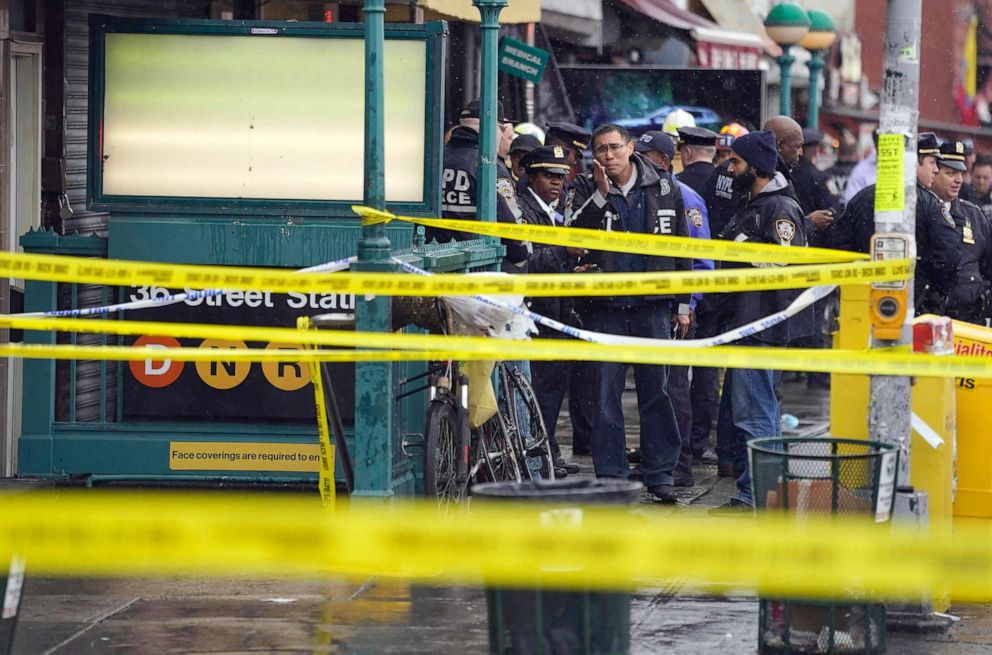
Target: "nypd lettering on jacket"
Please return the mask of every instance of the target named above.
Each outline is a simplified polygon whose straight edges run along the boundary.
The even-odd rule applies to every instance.
[[[476,211],[475,195],[473,181],[467,171],[449,168],[445,168],[442,175],[443,190],[442,209],[447,212],[468,213],[474,215]]]

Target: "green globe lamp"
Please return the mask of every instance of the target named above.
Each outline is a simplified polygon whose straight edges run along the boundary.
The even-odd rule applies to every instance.
[[[791,66],[795,62],[795,58],[789,54],[790,47],[799,43],[806,37],[810,30],[811,25],[809,16],[803,8],[791,2],[782,2],[771,9],[766,18],[764,24],[768,36],[782,48],[783,52],[777,59],[781,71],[780,86],[780,114],[790,116],[791,102]]]
[[[808,64],[809,72],[809,106],[807,120],[807,126],[813,128],[818,127],[818,120],[820,100],[820,91],[819,86],[820,72],[825,65],[824,54],[831,46],[836,38],[835,25],[830,15],[825,11],[813,9],[808,11],[810,26],[808,34],[799,42],[800,46],[810,51],[811,58]]]

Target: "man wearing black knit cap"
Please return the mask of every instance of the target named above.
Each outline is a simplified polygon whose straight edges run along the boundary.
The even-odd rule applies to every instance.
[[[747,201],[735,214],[724,229],[722,238],[737,242],[776,244],[785,247],[806,247],[804,215],[783,174],[776,171],[778,154],[774,132],[767,130],[740,136],[733,144],[728,170],[734,176],[733,185],[746,195]],[[760,437],[772,437],[781,435],[779,405],[774,390],[774,370],[728,369],[723,388],[717,430],[718,455],[723,462],[729,457],[738,476],[738,493],[728,504],[732,507],[754,507],[746,448],[747,440]],[[734,329],[784,309],[797,297],[798,290],[742,291],[728,296],[725,302],[724,329]],[[808,336],[812,329],[811,313],[807,310],[782,323],[737,343],[750,346],[785,346],[799,337]],[[722,263],[722,267],[745,267],[751,264]],[[770,266],[756,262],[754,266]]]

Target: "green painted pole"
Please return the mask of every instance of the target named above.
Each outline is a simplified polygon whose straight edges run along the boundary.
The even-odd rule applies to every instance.
[[[809,71],[809,103],[807,121],[807,127],[814,128],[818,128],[820,93],[819,85],[820,73],[825,64],[822,51],[818,50],[811,51],[811,58],[808,65]]]
[[[365,159],[364,166],[365,204],[379,210],[385,208],[384,157],[384,69],[383,65],[385,0],[365,0],[365,78],[366,82],[365,117]],[[385,233],[385,225],[381,223],[363,227],[358,253],[361,260],[365,249],[365,258],[371,261],[388,261],[390,245]]]
[[[496,125],[496,104],[498,99],[497,80],[498,35],[499,29],[499,13],[508,5],[508,0],[473,0],[473,4],[480,10],[481,23],[480,135],[478,178],[477,219],[484,221],[496,221],[496,160],[497,156]]]
[[[791,116],[791,66],[795,62],[795,58],[789,54],[790,45],[783,45],[783,54],[777,57],[777,61],[780,67],[781,74],[780,79],[780,114],[786,116]]]
[[[387,498],[394,495],[394,460],[396,433],[396,420],[393,387],[393,365],[389,363],[361,362],[355,365],[355,403],[354,496]],[[385,208],[384,145],[384,68],[383,64],[385,0],[365,0],[365,75],[366,79],[365,122],[364,203],[379,210]],[[358,271],[393,271],[390,262],[390,244],[383,224],[363,226],[357,250],[357,260],[351,269]],[[370,298],[357,298],[355,330],[385,332],[391,330],[391,306],[389,297],[377,296]]]

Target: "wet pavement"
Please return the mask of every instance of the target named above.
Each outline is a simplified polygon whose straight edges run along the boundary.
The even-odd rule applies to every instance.
[[[20,654],[157,653],[484,653],[489,650],[485,593],[479,588],[418,586],[392,579],[332,580],[126,579],[33,578],[28,571],[13,651]],[[746,591],[725,589],[701,590],[684,588],[676,581],[663,589],[641,589],[633,596],[631,610],[631,654],[741,654],[757,652],[758,600]],[[949,631],[935,634],[890,633],[887,652],[914,655],[992,655],[992,606],[960,606],[950,609],[960,619]],[[643,509],[662,516],[674,513],[703,516],[736,493],[733,479],[717,477],[715,465],[694,467],[695,488],[680,490],[680,504],[674,507],[645,502]],[[785,434],[826,434],[828,391],[808,390],[803,382],[785,382],[783,411],[799,417],[799,427]],[[635,401],[631,392],[628,437],[632,445],[637,439]],[[559,429],[567,454],[570,429],[566,414]],[[577,456],[583,475],[591,475],[591,459]],[[729,531],[745,517],[719,519]]]

